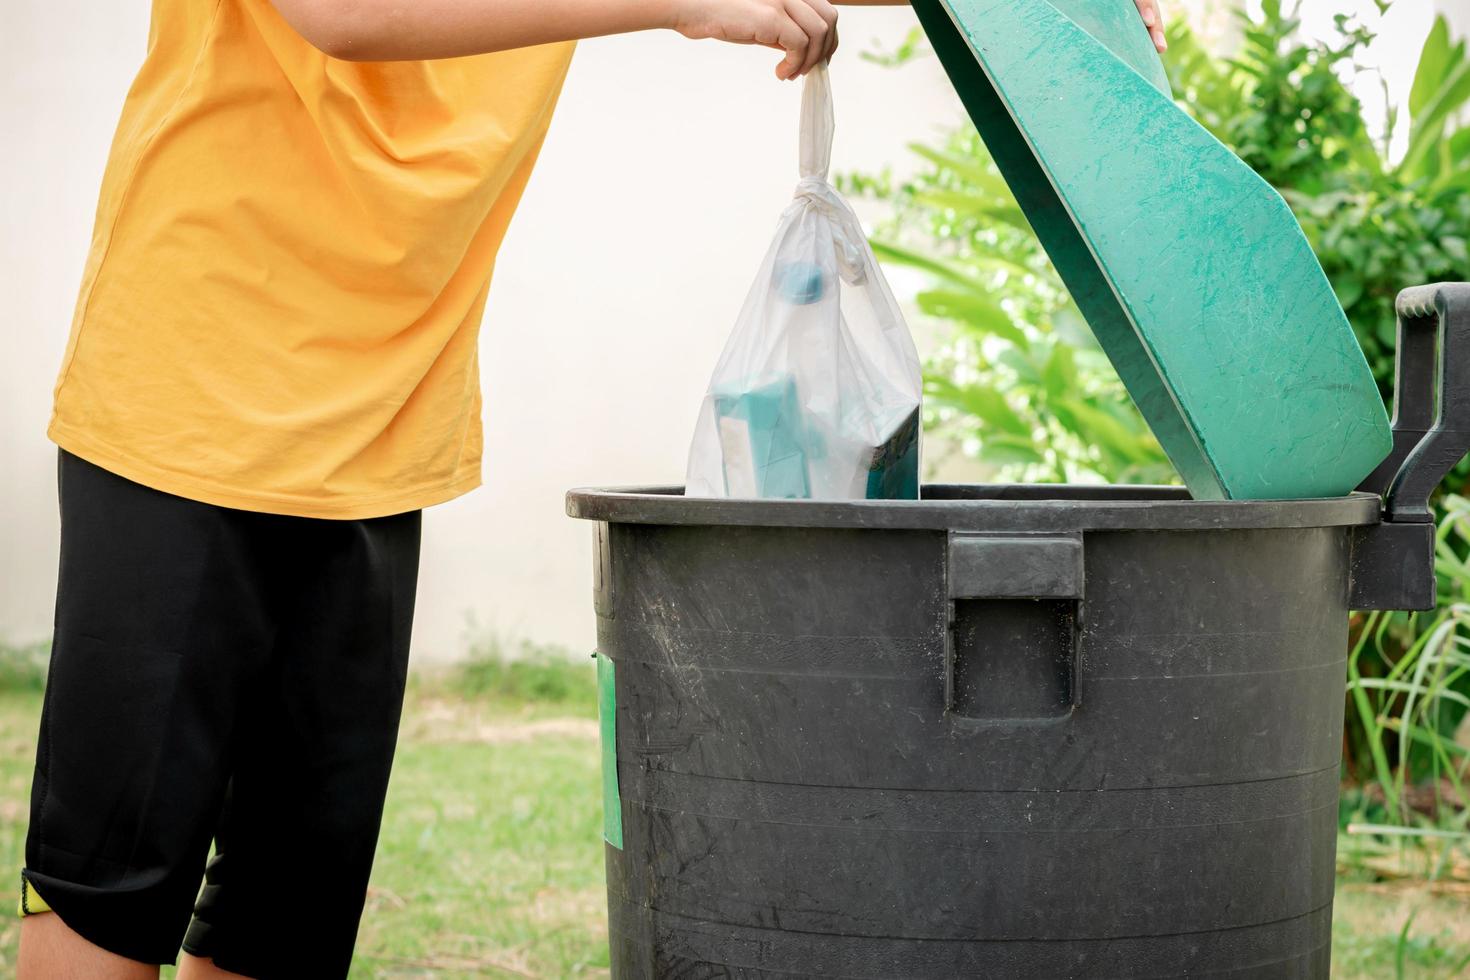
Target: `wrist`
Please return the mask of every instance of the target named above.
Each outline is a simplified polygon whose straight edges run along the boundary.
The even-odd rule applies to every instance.
[[[685,23],[689,0],[645,0],[650,9],[655,28],[679,31]]]

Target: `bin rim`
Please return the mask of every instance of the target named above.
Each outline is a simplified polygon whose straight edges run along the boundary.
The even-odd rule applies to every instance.
[[[1002,533],[1042,533],[1108,530],[1238,530],[1365,526],[1381,522],[1381,498],[1362,491],[1334,498],[1279,500],[1193,500],[1184,487],[1056,484],[935,484],[922,487],[923,498],[917,501],[732,499],[687,497],[680,486],[645,486],[573,489],[566,496],[566,512],[573,518],[616,524],[979,531]]]

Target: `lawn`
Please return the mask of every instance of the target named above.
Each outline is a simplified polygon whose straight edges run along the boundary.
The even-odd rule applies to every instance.
[[[352,976],[356,978],[607,977],[599,771],[593,678],[588,670],[586,691],[562,691],[553,679],[458,676],[452,684],[416,678],[409,695],[379,851]],[[0,864],[21,868],[34,736],[42,700],[38,691],[0,692]],[[19,920],[0,917],[0,976],[13,976]],[[539,700],[515,703],[501,692],[465,693],[492,685]]]
[[[603,911],[600,803],[593,681],[591,666],[551,669],[482,663],[453,675],[416,678],[410,692],[382,840],[353,973],[354,978],[562,977],[607,977],[606,928]],[[1344,978],[1470,978],[1470,889],[1346,879],[1339,883],[1334,938],[1334,976]],[[0,692],[0,860],[15,869],[21,865],[32,743],[41,700],[38,690]],[[13,972],[18,926],[7,918],[0,932],[0,976]]]

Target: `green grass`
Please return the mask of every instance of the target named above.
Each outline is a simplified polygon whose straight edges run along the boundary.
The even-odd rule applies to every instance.
[[[35,739],[41,704],[40,691],[0,691],[0,882],[8,883],[9,887],[0,886],[0,976],[14,976],[16,947],[18,940],[18,920],[11,915],[11,904],[15,899],[23,860],[25,827],[28,813],[29,790],[34,754]]]
[[[1365,796],[1353,822],[1393,828],[1395,834],[1456,841],[1460,848],[1470,847],[1470,808],[1465,808],[1470,771],[1470,744],[1458,736],[1470,711],[1470,562],[1461,556],[1470,550],[1470,498],[1447,494],[1440,503],[1445,514],[1436,531],[1435,564],[1439,594],[1438,608],[1432,613],[1373,612],[1355,624],[1356,636],[1348,660],[1349,713],[1347,739],[1351,765],[1364,782],[1371,780],[1376,799]],[[1426,785],[1431,789],[1428,800],[1419,790]]]
[[[399,752],[353,978],[607,977],[599,784],[592,666],[580,658],[544,668],[565,675],[558,681],[537,680],[542,670],[483,670],[478,665],[415,677],[410,689]],[[1334,976],[1346,980],[1470,978],[1470,888],[1416,883],[1374,884],[1361,872],[1339,884],[1334,932]],[[0,861],[17,870],[21,863],[33,740],[41,703],[39,691],[0,689]],[[0,917],[0,977],[13,974],[18,929],[15,918]],[[550,691],[551,701],[519,701],[528,689]]]
[[[487,698],[516,705],[529,703],[544,706],[557,706],[576,713],[596,716],[596,667],[590,656],[577,656],[559,648],[524,643],[510,646],[497,639],[490,639],[474,647],[466,661],[430,678],[448,692],[471,698]]]
[[[352,976],[356,978],[607,977],[607,959],[594,668],[590,658],[565,659],[533,654],[495,669],[475,660],[455,669],[418,673],[412,678],[378,855]],[[0,867],[21,868],[35,734],[41,706],[41,691],[23,675],[0,670]],[[0,976],[13,976],[19,922],[0,907]],[[0,887],[0,906],[14,900]]]
[[[1333,976],[1345,980],[1447,980],[1470,977],[1470,888],[1457,894],[1437,892],[1422,883],[1370,884],[1339,880],[1335,902],[1333,937]]]
[[[415,694],[410,703],[353,976],[364,977],[531,976],[544,977],[606,976],[607,964],[596,727],[591,717],[554,718],[540,705],[522,712],[504,706]]]
[[[50,646],[48,642],[21,647],[0,644],[0,691],[33,691],[38,692],[43,691]]]

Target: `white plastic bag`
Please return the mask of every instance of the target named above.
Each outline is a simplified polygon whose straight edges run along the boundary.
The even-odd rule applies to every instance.
[[[914,342],[853,211],[827,180],[833,130],[832,101],[825,65],[807,75],[802,102],[801,181],[716,367],[698,419],[689,458],[686,493],[692,496],[839,499],[912,499],[918,497],[921,373]]]

